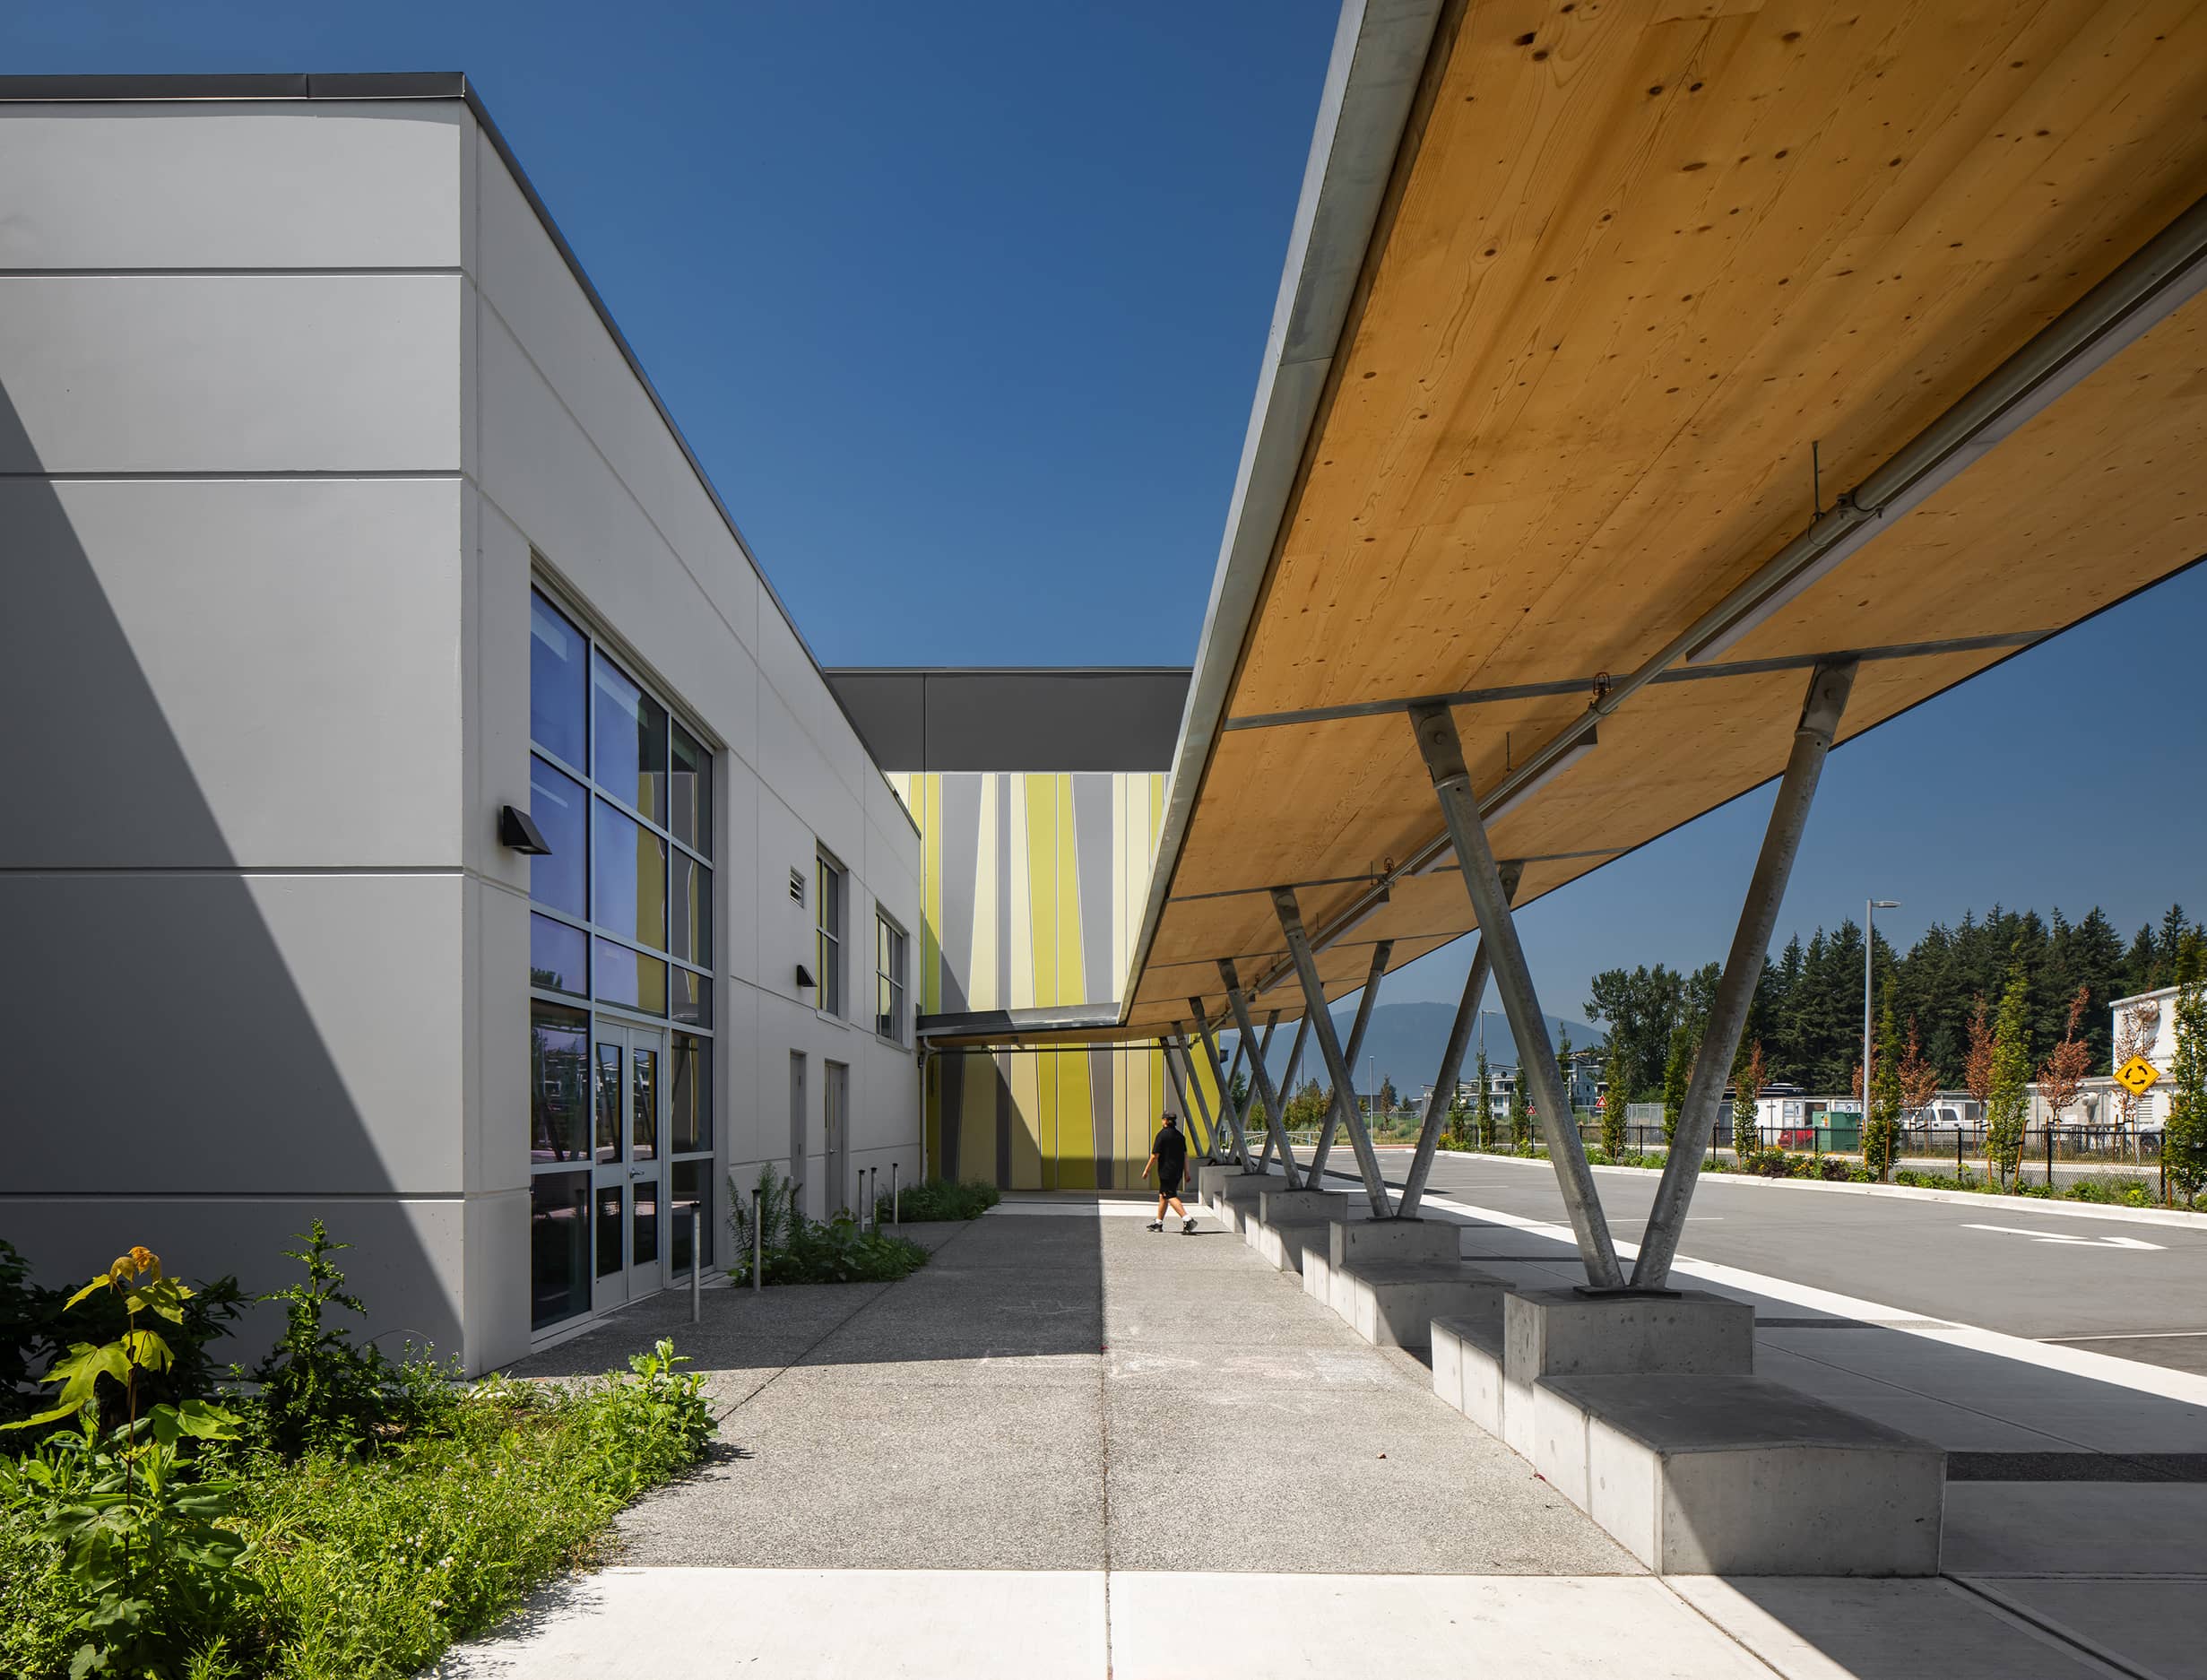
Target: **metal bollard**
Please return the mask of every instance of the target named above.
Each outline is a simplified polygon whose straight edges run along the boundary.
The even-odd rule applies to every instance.
[[[1955,1141],[1956,1175],[1958,1182],[1964,1174],[1963,1144],[1963,1129],[1958,1125],[1955,1133]]]
[[[754,1238],[753,1251],[752,1286],[755,1292],[762,1288],[763,1256],[763,1232],[760,1221],[760,1192],[755,1186],[753,1192],[752,1220]]]
[[[689,1208],[693,1262],[690,1276],[690,1323],[699,1323],[702,1260],[702,1230],[699,1204],[694,1201]]]
[[[867,1202],[871,1229],[878,1231],[878,1165],[868,1170],[868,1191]]]
[[[894,1226],[901,1226],[900,1163],[892,1162],[892,1222]]]

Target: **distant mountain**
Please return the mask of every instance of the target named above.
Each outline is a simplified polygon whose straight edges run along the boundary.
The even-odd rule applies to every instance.
[[[1378,1078],[1391,1078],[1398,1092],[1414,1096],[1436,1076],[1455,1006],[1439,1002],[1381,1003],[1375,1008],[1354,1074],[1360,1091]],[[1506,1015],[1491,1008],[1484,1016],[1484,1040],[1490,1066],[1516,1066],[1518,1054]],[[1605,1044],[1605,1032],[1585,1022],[1551,1016],[1545,1018],[1552,1044],[1567,1032],[1574,1048]],[[1283,1020],[1275,1032],[1268,1061],[1277,1079],[1284,1078],[1294,1041],[1294,1025]],[[1321,1058],[1315,1042],[1306,1044],[1297,1079],[1323,1078]],[[1354,1023],[1354,1005],[1344,1003],[1332,1011],[1344,1048]],[[1480,1040],[1476,1027],[1464,1061],[1467,1078],[1475,1063]],[[1222,1053],[1232,1057],[1231,1035],[1221,1044]]]

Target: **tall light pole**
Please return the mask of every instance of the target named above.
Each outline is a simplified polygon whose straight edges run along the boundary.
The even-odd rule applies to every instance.
[[[1874,921],[1875,910],[1902,907],[1899,902],[1872,899],[1865,900],[1865,988],[1862,1077],[1860,1119],[1865,1147],[1871,1099],[1873,1020],[1873,963],[1874,945]]]

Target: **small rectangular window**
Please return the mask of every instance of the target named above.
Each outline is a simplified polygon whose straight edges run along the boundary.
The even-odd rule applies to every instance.
[[[902,1044],[904,1041],[905,970],[907,942],[905,933],[886,917],[877,914],[877,977],[876,1030],[882,1036]]]
[[[818,962],[818,1008],[827,1013],[840,1017],[844,1012],[843,962],[844,871],[822,853],[817,859],[816,928],[816,955]]]

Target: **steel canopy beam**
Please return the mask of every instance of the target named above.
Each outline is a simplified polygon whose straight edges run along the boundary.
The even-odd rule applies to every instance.
[[[1351,1077],[1350,1096],[1354,1104],[1353,1076],[1375,1004],[1377,992],[1391,957],[1394,941],[1385,940],[1375,946],[1344,1057]],[[1321,1126],[1312,1162],[1314,1181],[1322,1177],[1334,1139],[1337,1116],[1334,1107],[1329,1104]],[[1313,1012],[1306,1010],[1304,1018],[1307,1023]]]
[[[1813,675],[1693,1069],[1631,1278],[1634,1288],[1664,1288],[1714,1126],[1721,1092],[1735,1061],[1746,1017],[1766,959],[1769,943],[1824,762],[1856,674],[1856,665],[1848,662],[1819,671]]]
[[[1297,1165],[1285,1131],[1285,1115],[1269,1069],[1259,1058],[1252,1063],[1252,1098],[1262,1103],[1270,1144],[1277,1147],[1288,1189],[1301,1188],[1304,1181],[1299,1179]],[[1240,1031],[1245,1038],[1253,1035],[1246,1001],[1232,959],[1220,959],[1219,971],[1225,988],[1227,1000]]]
[[[1463,1061],[1490,974],[1490,962],[1483,936],[1476,945],[1457,1011],[1451,1024],[1433,1090],[1424,1116],[1413,1161],[1406,1180],[1400,1204],[1401,1217],[1415,1218],[1437,1150],[1441,1123],[1456,1096]],[[1502,867],[1501,877],[1505,898],[1513,899],[1522,876],[1521,865],[1514,862]]]
[[[1374,1218],[1392,1217],[1393,1209],[1371,1139],[1354,1103],[1353,1075],[1344,1057],[1294,890],[1283,888],[1273,892],[1274,903],[1305,999],[1306,1016],[1311,1022],[1333,1088],[1333,1107],[1348,1131]]]
[[[1410,714],[1480,928],[1482,953],[1488,957],[1519,1053],[1520,1078],[1532,1082],[1539,1120],[1589,1282],[1595,1289],[1621,1290],[1625,1283],[1566,1094],[1510,905],[1471,786],[1454,720],[1446,707],[1416,709]]]

